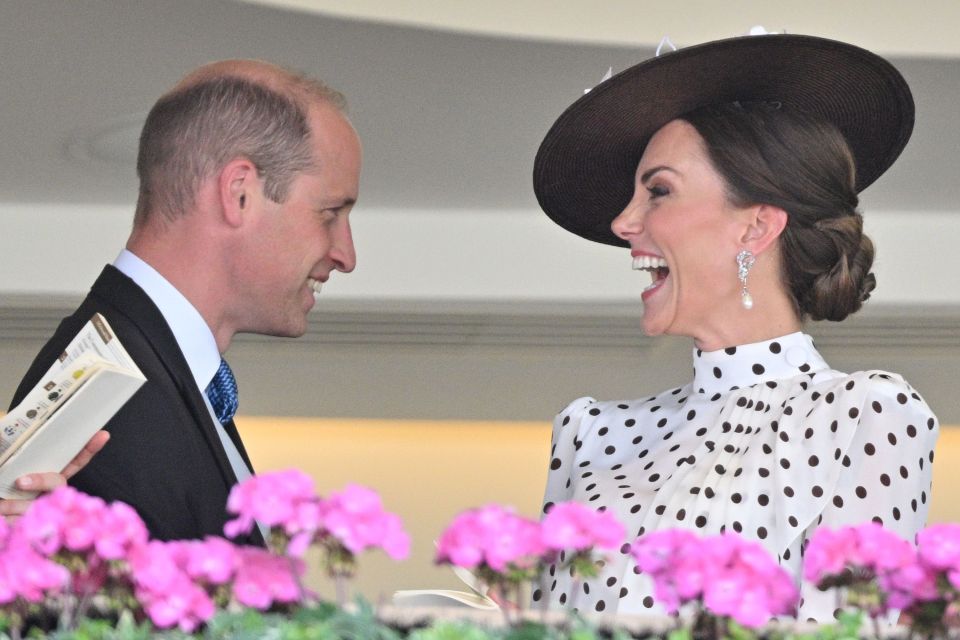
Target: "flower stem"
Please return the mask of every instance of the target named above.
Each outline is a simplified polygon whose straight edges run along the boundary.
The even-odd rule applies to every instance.
[[[337,572],[334,577],[335,590],[338,604],[342,607],[346,605],[348,594],[347,582],[343,573]]]

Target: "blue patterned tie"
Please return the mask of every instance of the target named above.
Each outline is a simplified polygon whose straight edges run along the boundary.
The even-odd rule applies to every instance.
[[[225,424],[231,420],[236,412],[238,405],[238,393],[236,381],[232,372],[226,361],[221,359],[220,366],[205,391],[217,417],[221,424]]]

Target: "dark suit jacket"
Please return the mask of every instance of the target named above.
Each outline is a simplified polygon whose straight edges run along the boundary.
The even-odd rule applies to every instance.
[[[148,380],[105,427],[112,434],[108,445],[83,469],[69,483],[81,491],[107,499],[124,501],[136,509],[156,540],[200,538],[206,535],[223,535],[228,492],[237,481],[192,374],[171,330],[154,303],[138,285],[112,266],[106,266],[78,310],[62,321],[54,335],[42,349],[17,389],[12,405],[18,404],[96,311],[102,314]],[[249,467],[250,463],[233,422],[223,425]],[[258,531],[245,542],[263,543]]]

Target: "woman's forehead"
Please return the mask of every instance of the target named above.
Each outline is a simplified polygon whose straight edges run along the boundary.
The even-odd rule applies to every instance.
[[[655,167],[662,165],[677,170],[681,166],[691,162],[698,162],[707,160],[703,139],[694,127],[684,120],[677,119],[668,123],[655,132],[648,143],[640,160],[637,172],[638,177]]]

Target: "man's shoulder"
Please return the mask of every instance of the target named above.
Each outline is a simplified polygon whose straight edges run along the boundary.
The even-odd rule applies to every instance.
[[[165,334],[162,316],[143,291],[131,280],[108,264],[103,270],[80,305],[69,315],[63,318],[50,337],[41,348],[22,379],[9,406],[16,406],[33,387],[90,319],[96,314],[102,315],[126,350],[142,369],[150,369],[151,361],[158,361],[157,352],[163,349],[177,348],[175,343],[167,345],[169,329]]]

